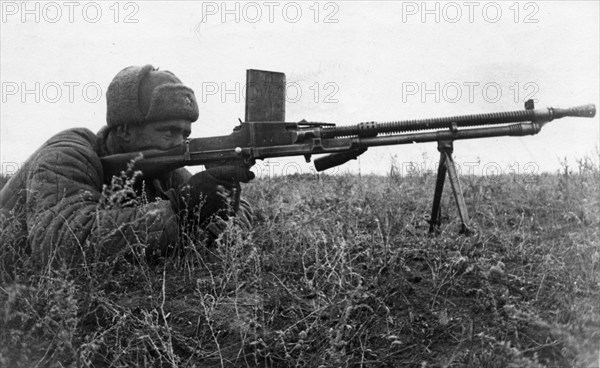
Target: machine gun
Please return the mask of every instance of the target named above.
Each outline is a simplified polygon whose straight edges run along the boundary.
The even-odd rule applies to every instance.
[[[462,224],[461,231],[469,234],[469,218],[452,156],[454,140],[504,136],[521,136],[537,134],[547,122],[564,117],[595,117],[596,107],[592,104],[563,109],[559,108],[536,109],[532,100],[526,101],[524,110],[437,118],[398,121],[382,123],[366,122],[349,126],[337,126],[327,123],[301,121],[297,122],[285,122],[285,74],[254,70],[247,70],[246,119],[228,135],[184,140],[182,145],[166,151],[152,151],[142,152],[142,158],[135,161],[133,169],[142,171],[143,177],[152,177],[184,166],[195,165],[215,166],[232,165],[249,168],[258,160],[277,157],[304,156],[309,163],[312,155],[328,154],[314,160],[316,170],[321,171],[340,165],[356,158],[370,147],[428,142],[437,142],[440,159],[430,221],[430,232],[434,232],[440,226],[441,210],[441,199],[446,175],[448,175]],[[123,170],[140,153],[124,153],[101,158],[106,179]]]

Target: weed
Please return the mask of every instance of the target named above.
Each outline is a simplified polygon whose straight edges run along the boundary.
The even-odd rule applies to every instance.
[[[209,243],[201,231],[184,233],[180,250],[160,259],[146,258],[144,234],[122,254],[106,259],[91,256],[81,268],[56,267],[39,272],[15,235],[17,228],[3,225],[0,249],[0,365],[13,367],[46,366],[116,367],[135,366],[178,367],[588,367],[598,363],[600,340],[600,197],[598,161],[585,158],[553,175],[544,174],[534,177],[510,176],[461,178],[467,205],[478,232],[469,238],[458,234],[459,220],[448,187],[444,196],[441,233],[433,238],[426,233],[435,175],[427,174],[402,177],[394,166],[388,176],[285,177],[261,180],[246,185],[244,195],[254,206],[255,224],[251,230],[229,219],[224,235]],[[120,206],[126,201],[146,201],[131,195],[125,181],[106,189],[104,206]],[[92,251],[104,239],[95,239],[81,246]],[[17,220],[4,222],[19,227]]]

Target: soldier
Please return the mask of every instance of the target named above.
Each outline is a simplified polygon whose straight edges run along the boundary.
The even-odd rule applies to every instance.
[[[191,133],[191,124],[197,120],[199,114],[194,92],[170,72],[158,70],[151,65],[126,67],[114,77],[107,90],[107,125],[96,134],[85,128],[76,128],[63,131],[52,137],[37,150],[10,179],[0,192],[0,217],[6,225],[10,219],[21,240],[36,259],[46,264],[65,262],[69,264],[77,263],[91,255],[105,257],[137,248],[146,249],[146,254],[157,251],[163,252],[177,243],[181,224],[193,221],[185,215],[200,207],[199,216],[201,224],[215,236],[223,229],[223,223],[229,203],[239,197],[240,182],[247,182],[254,177],[253,172],[225,167],[210,168],[193,176],[184,168],[162,174],[158,177],[134,180],[133,191],[144,197],[144,201],[128,199],[124,187],[103,192],[103,185],[111,183],[111,178],[105,177],[100,158],[110,155],[148,150],[165,150],[181,144]],[[238,217],[248,224],[251,217],[250,206],[241,199],[236,205]]]

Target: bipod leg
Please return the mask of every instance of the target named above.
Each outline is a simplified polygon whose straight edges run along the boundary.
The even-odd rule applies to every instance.
[[[438,173],[430,224],[430,233],[435,231],[441,225],[441,198],[443,190],[446,173],[448,174],[449,179],[457,206],[461,222],[461,233],[469,236],[472,232],[469,226],[469,219],[467,210],[454,162],[452,157],[453,149],[453,141],[438,141],[438,150],[440,153],[440,163],[438,169]]]
[[[460,233],[462,233],[469,236],[472,232],[469,226],[469,219],[466,205],[464,199],[460,184],[453,159],[451,153],[444,151],[442,154],[446,156],[446,160],[445,161],[449,179],[451,185],[461,221],[461,229]]]
[[[441,223],[441,200],[447,171],[446,169],[445,162],[446,158],[444,154],[440,154],[440,158],[437,175],[436,184],[433,201],[432,210],[430,218],[430,224],[429,233],[433,233],[438,231]]]

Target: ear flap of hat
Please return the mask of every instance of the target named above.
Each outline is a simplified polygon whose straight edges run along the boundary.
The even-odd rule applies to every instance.
[[[181,119],[193,122],[197,120],[199,116],[199,112],[197,102],[194,93],[192,89],[181,84],[163,84],[156,87],[153,91],[149,109],[144,121],[150,122],[155,121]]]

